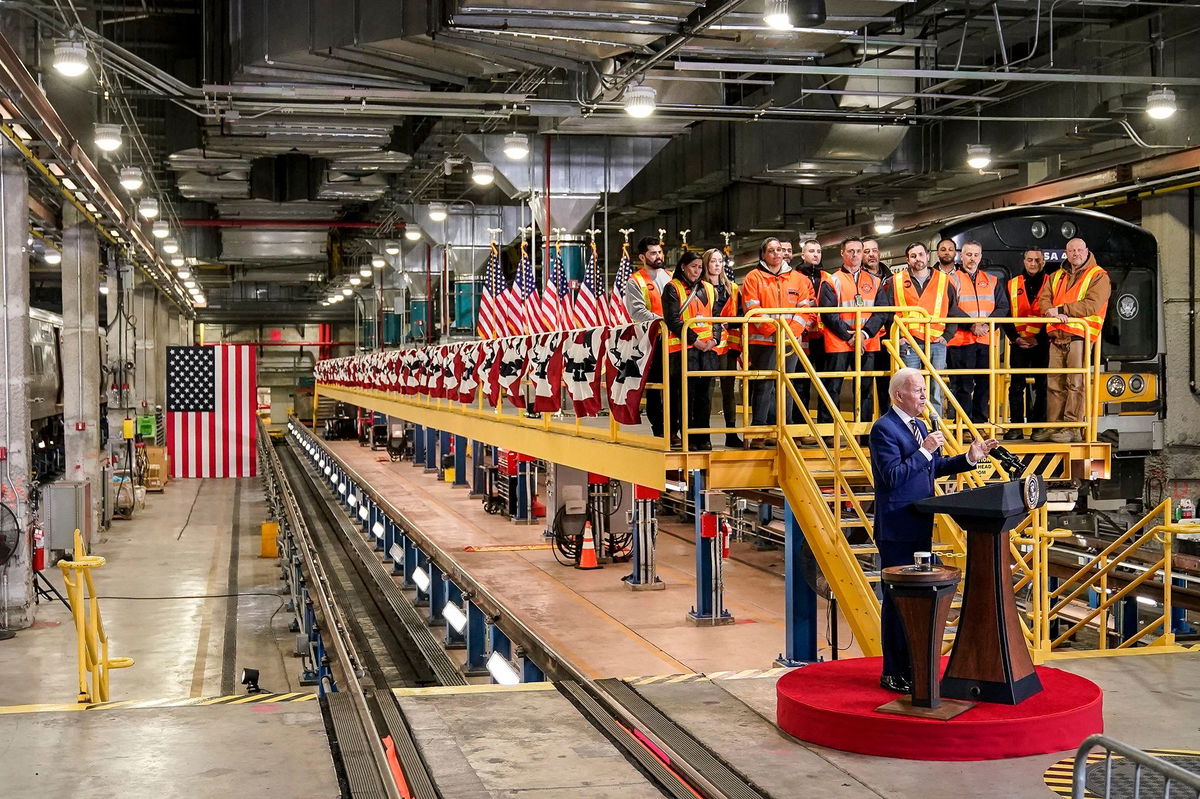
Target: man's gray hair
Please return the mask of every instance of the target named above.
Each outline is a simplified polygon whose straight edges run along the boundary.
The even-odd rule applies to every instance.
[[[897,393],[906,381],[914,377],[923,382],[923,376],[921,371],[917,369],[909,367],[903,367],[892,374],[889,384],[889,397],[894,399]]]

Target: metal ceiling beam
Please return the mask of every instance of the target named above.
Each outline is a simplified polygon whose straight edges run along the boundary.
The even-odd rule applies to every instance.
[[[852,77],[907,78],[941,80],[1059,83],[1129,84],[1151,86],[1200,86],[1200,77],[1176,77],[1137,75],[1110,75],[1067,73],[1015,72],[929,69],[892,69],[811,65],[754,63],[675,61],[672,68],[682,71],[734,72],[813,75],[832,77]]]

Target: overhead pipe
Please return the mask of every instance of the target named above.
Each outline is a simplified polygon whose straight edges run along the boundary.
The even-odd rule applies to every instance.
[[[378,223],[366,221],[327,220],[246,219],[229,218],[227,219],[182,219],[178,221],[182,227],[213,228],[220,227],[239,228],[325,229],[377,229]],[[395,222],[392,226],[401,231],[405,229],[405,222]]]

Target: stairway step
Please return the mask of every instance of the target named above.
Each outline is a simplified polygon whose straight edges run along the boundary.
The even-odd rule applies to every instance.
[[[873,543],[858,543],[849,545],[856,555],[867,554],[878,554],[878,547]],[[935,544],[931,547],[933,552],[947,552],[952,551],[952,545],[946,544]]]

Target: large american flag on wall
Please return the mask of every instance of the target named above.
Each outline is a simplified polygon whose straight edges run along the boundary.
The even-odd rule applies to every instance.
[[[256,347],[244,345],[167,347],[167,404],[166,411],[167,439],[171,478],[215,478],[256,476],[257,470],[256,431]]]

